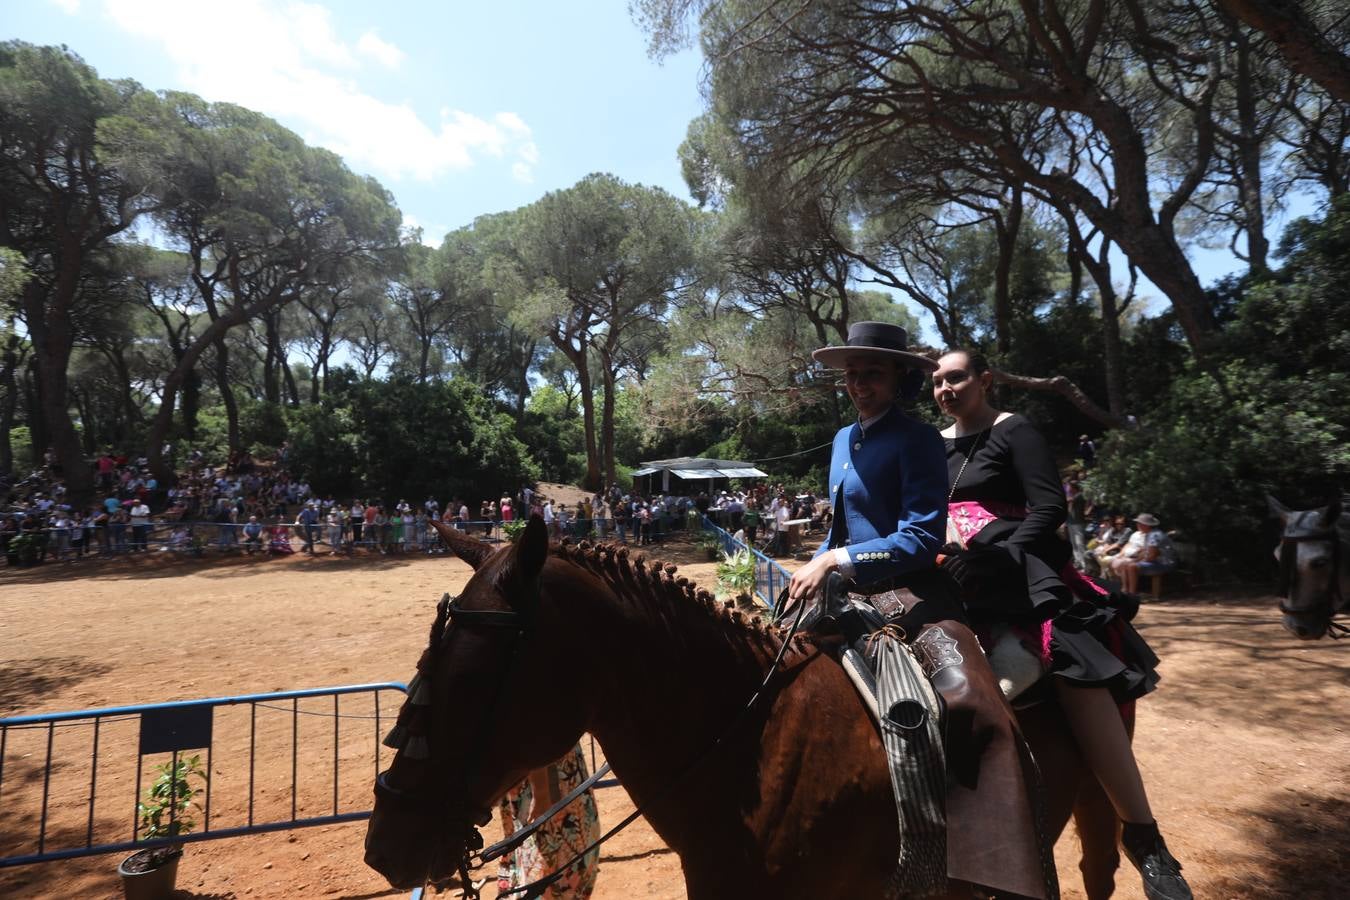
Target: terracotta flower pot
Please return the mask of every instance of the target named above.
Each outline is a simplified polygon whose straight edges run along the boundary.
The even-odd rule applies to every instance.
[[[174,895],[178,865],[183,851],[175,850],[161,865],[153,866],[151,860],[155,850],[147,849],[132,854],[119,864],[118,873],[122,876],[126,900],[168,900]]]

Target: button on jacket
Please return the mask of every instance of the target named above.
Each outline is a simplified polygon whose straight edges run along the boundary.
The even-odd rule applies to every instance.
[[[937,430],[893,408],[865,430],[857,423],[839,430],[833,442],[829,486],[835,520],[830,535],[816,554],[827,552],[833,541],[846,539],[846,549],[854,571],[854,581],[859,585],[931,567],[944,540],[948,479],[945,446]]]

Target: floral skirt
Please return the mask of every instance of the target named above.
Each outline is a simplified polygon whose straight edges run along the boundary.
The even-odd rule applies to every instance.
[[[593,790],[588,790],[525,841],[521,846],[501,859],[498,881],[498,892],[510,891],[550,874],[599,837],[599,821]],[[534,798],[531,782],[527,779],[508,793],[501,802],[500,811],[505,835],[509,837],[522,829],[551,806],[546,798]],[[558,900],[589,897],[594,887],[598,871],[599,852],[596,848],[571,865],[563,876],[538,896]],[[559,795],[564,795],[586,780],[588,774],[583,751],[579,743],[572,751],[549,767],[556,770]]]

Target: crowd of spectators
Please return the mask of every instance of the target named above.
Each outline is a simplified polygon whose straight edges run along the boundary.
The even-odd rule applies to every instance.
[[[291,476],[284,444],[270,459],[256,459],[246,451],[233,452],[221,466],[194,450],[180,466],[171,486],[162,487],[148,470],[147,460],[107,450],[92,462],[98,493],[93,501],[81,504],[69,501],[61,471],[50,453],[39,470],[9,489],[0,523],[0,552],[11,566],[163,551],[201,554],[208,550],[267,556],[322,552],[348,554],[359,549],[386,554],[444,552],[443,545],[431,522],[440,521],[490,539],[503,539],[514,523],[538,513],[555,538],[587,536],[641,545],[658,544],[674,530],[697,530],[704,514],[746,543],[780,556],[798,549],[803,532],[829,529],[831,504],[810,494],[792,494],[780,483],[683,497],[660,492],[648,495],[611,486],[574,503],[558,502],[525,485],[514,495],[474,503],[456,496],[443,503],[432,496],[415,505],[402,498],[395,503],[360,497],[316,496],[304,479]]]
[[[1179,563],[1177,547],[1170,535],[1162,529],[1160,520],[1149,512],[1142,512],[1132,517],[1118,511],[1097,509],[1082,489],[1080,473],[1074,472],[1066,479],[1064,486],[1068,513],[1065,526],[1072,548],[1075,567],[1088,574],[1119,582],[1124,591],[1138,593],[1140,577],[1163,574],[1175,570]]]

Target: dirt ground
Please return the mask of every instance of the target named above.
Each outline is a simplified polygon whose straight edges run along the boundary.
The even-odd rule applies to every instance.
[[[0,571],[0,716],[407,679],[423,646],[435,599],[467,581],[469,567],[444,557],[190,560],[151,558]],[[1199,898],[1345,897],[1350,872],[1350,642],[1298,642],[1280,629],[1273,597],[1209,593],[1145,605],[1136,623],[1164,660],[1162,688],[1140,705],[1136,747],[1158,817]],[[180,898],[340,897],[349,900],[398,895],[362,864],[363,822],[209,841],[189,846],[179,869]],[[301,749],[295,802],[300,815],[368,808],[377,734],[369,697],[343,704],[336,739],[330,701],[264,706],[257,715],[257,822],[290,814],[291,740]],[[605,847],[596,898],[683,898],[678,860],[640,820]],[[34,840],[47,732],[11,732],[0,763],[0,857],[29,851]],[[115,865],[121,854],[0,870],[0,897],[119,897]],[[55,735],[51,842],[83,838],[89,799],[88,728],[69,728]],[[111,723],[101,731],[95,834],[123,837],[129,829],[134,791],[134,739],[129,724]],[[219,712],[213,770],[213,828],[245,821],[248,715],[240,708]],[[1056,848],[1065,897],[1082,898],[1071,834]],[[658,554],[711,588],[711,564],[695,564],[693,547],[670,547]],[[621,787],[599,791],[602,824],[615,822],[632,808]],[[1126,870],[1117,897],[1140,898],[1137,878]],[[396,711],[397,698],[385,695],[382,716]]]

